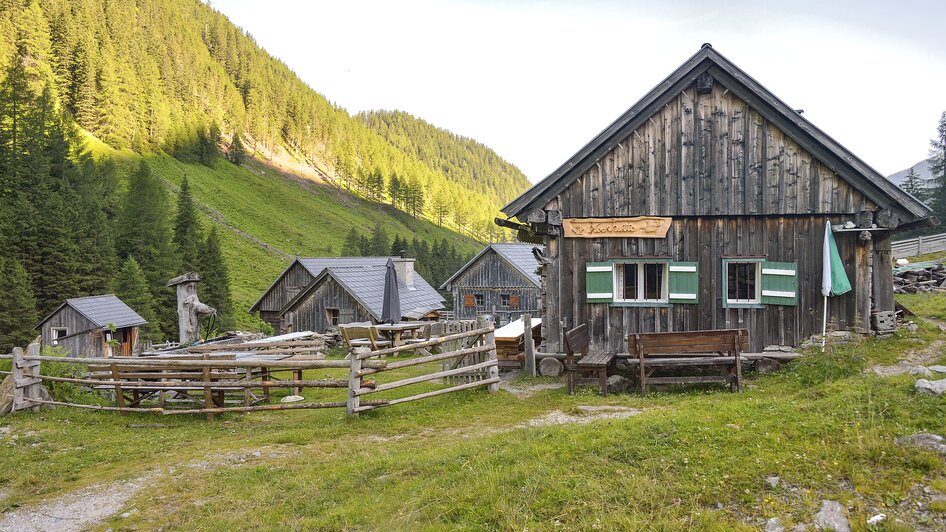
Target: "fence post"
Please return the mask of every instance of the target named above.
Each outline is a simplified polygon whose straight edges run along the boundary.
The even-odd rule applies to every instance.
[[[40,399],[39,387],[42,381],[38,377],[41,372],[41,361],[37,360],[24,360],[23,371],[25,380],[24,399]],[[40,354],[40,343],[35,341],[27,346],[26,355],[30,357],[38,357]],[[31,407],[34,412],[40,412],[41,408],[40,404],[27,401],[26,407]]]
[[[360,396],[355,393],[362,387],[362,378],[359,374],[362,368],[362,359],[358,356],[369,351],[369,349],[364,347],[359,347],[352,350],[350,357],[350,368],[348,392],[346,411],[347,416],[354,417],[358,416],[357,410],[360,406]]]
[[[20,385],[23,382],[24,374],[22,367],[24,362],[23,357],[23,349],[15,346],[12,350],[12,359],[11,370],[13,383],[13,395],[11,408],[11,412],[15,412],[24,408],[24,388]]]
[[[525,372],[531,377],[536,377],[536,363],[534,346],[534,342],[532,334],[532,319],[531,314],[523,314],[524,333],[523,342],[524,342],[525,364]]]
[[[487,318],[485,321],[485,325],[491,328],[485,337],[486,344],[492,348],[488,351],[488,360],[495,362],[497,361],[497,353],[494,330],[494,325],[491,319]],[[498,363],[488,368],[488,378],[499,378],[499,372]],[[488,385],[488,390],[491,394],[499,391],[499,386],[498,382],[496,382]]]

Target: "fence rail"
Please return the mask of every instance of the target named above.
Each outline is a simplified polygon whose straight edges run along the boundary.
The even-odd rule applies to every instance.
[[[168,415],[203,414],[209,419],[221,413],[332,408],[345,408],[350,416],[374,408],[393,405],[486,385],[493,391],[498,390],[498,365],[492,324],[486,320],[447,329],[448,334],[423,342],[375,351],[358,349],[346,360],[268,357],[263,354],[224,360],[221,353],[212,351],[176,357],[72,358],[41,356],[39,341],[31,343],[26,350],[15,348],[12,354],[0,354],[0,360],[12,359],[12,371],[0,371],[0,375],[11,375],[14,381],[12,410],[38,410],[42,405],[62,406],[105,411],[151,413]],[[40,386],[44,381],[73,384],[112,394],[116,405],[68,403],[42,396]],[[289,388],[296,396],[305,388],[348,389],[347,397],[339,401],[268,404],[272,388]],[[365,376],[434,362],[456,360],[456,364],[442,370],[383,383],[363,380]],[[368,399],[364,396],[442,379],[445,384],[454,384],[460,376],[465,376],[463,384],[392,399]],[[43,362],[78,365],[83,368],[76,376],[44,375],[41,371]],[[348,369],[348,378],[303,378],[303,370]],[[376,357],[399,354],[420,355],[389,362]],[[290,372],[290,378],[272,378],[275,372]],[[273,352],[287,347],[273,344]]]
[[[892,255],[895,259],[911,257],[930,253],[946,251],[946,233],[941,234],[922,236],[915,238],[892,242],[891,247]]]

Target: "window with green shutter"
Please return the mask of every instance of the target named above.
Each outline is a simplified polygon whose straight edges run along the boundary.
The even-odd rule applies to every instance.
[[[761,300],[763,304],[796,306],[797,302],[797,267],[796,263],[766,261],[762,264],[761,277]]]
[[[683,304],[694,304],[698,303],[698,287],[699,281],[698,262],[670,262],[668,268],[669,268],[668,279],[669,288],[668,299],[670,303]]]
[[[588,262],[586,265],[586,297],[588,303],[609,303],[613,301],[613,264],[609,262]]]

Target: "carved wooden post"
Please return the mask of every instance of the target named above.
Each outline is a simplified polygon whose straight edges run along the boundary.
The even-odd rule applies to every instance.
[[[532,319],[531,314],[523,314],[524,333],[523,342],[524,342],[525,362],[525,373],[531,377],[536,377],[536,363],[533,337],[532,332]]]
[[[360,397],[356,392],[362,387],[362,378],[359,374],[362,368],[362,362],[361,355],[370,351],[367,347],[357,347],[352,352],[350,356],[350,370],[347,402],[346,409],[347,416],[354,417],[358,416],[357,410],[360,406]]]
[[[198,314],[212,314],[217,311],[209,306],[200,302],[197,293],[196,284],[201,280],[197,273],[190,272],[170,280],[166,286],[176,286],[177,306],[179,317],[179,340],[183,345],[199,341],[199,327]]]

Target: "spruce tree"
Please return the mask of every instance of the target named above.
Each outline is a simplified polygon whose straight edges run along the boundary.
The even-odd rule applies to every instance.
[[[902,189],[912,195],[923,202],[926,191],[922,180],[916,172],[914,168],[911,167],[904,180],[901,186]]]
[[[196,271],[200,262],[201,246],[201,228],[195,203],[191,193],[188,179],[185,177],[180,188],[177,205],[177,211],[174,224],[174,235],[173,240],[177,248],[178,254],[181,260],[180,272]]]
[[[932,191],[932,202],[931,207],[940,219],[946,219],[946,112],[942,113],[937,126],[936,135],[930,142],[930,149],[928,163],[932,176],[930,180]]]
[[[221,243],[216,226],[213,226],[208,234],[201,259],[200,273],[202,280],[199,286],[201,299],[217,310],[218,328],[224,331],[232,329],[234,325],[233,306],[230,288],[229,271],[224,260]]]
[[[0,286],[4,286],[4,293],[0,301],[0,352],[7,353],[14,347],[24,347],[36,333],[34,329],[38,320],[35,301],[26,272],[20,263],[12,258],[6,258],[0,257]]]
[[[342,251],[342,256],[358,256],[361,254],[359,245],[360,241],[358,233],[356,229],[352,228],[345,239]]]
[[[372,253],[372,245],[371,241],[364,235],[359,236],[359,246],[358,244],[359,251],[358,256],[370,256]]]
[[[377,256],[386,256],[389,250],[391,245],[386,232],[381,224],[379,223],[375,225],[375,226],[372,236],[370,254]]]
[[[144,273],[139,264],[132,256],[125,260],[112,285],[112,292],[149,323],[139,328],[140,339],[144,341],[155,342],[162,340],[163,336],[159,328],[159,321],[155,309],[155,301]]]
[[[234,164],[239,166],[242,165],[246,157],[246,150],[239,133],[234,133],[233,139],[228,150],[228,159]]]

